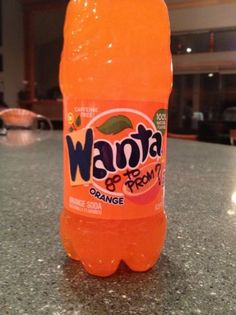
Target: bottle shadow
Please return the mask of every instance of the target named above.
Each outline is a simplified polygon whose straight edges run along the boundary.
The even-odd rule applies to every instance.
[[[144,273],[136,273],[132,271],[122,262],[117,272],[108,278],[101,278],[88,275],[83,269],[81,264],[68,258],[65,261],[63,268],[63,282],[60,289],[60,294],[63,299],[63,305],[72,307],[80,305],[84,314],[130,314],[148,314],[166,312],[177,308],[180,309],[184,302],[182,299],[187,293],[188,287],[185,279],[187,278],[183,269],[172,261],[164,253],[155,267],[149,271]]]

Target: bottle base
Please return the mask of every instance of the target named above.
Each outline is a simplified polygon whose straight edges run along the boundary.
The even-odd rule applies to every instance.
[[[160,256],[161,251],[163,247],[166,233],[166,217],[163,211],[154,216],[141,219],[131,220],[112,220],[92,219],[84,216],[78,215],[64,209],[61,215],[61,237],[63,245],[69,257],[76,261],[80,261],[86,271],[90,274],[95,276],[106,277],[112,275],[119,267],[121,260],[133,271],[138,272],[145,272],[149,270],[153,267]]]

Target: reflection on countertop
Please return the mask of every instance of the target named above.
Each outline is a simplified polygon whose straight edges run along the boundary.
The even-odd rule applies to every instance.
[[[45,140],[49,138],[52,134],[52,130],[38,130],[22,129],[19,129],[15,130],[7,130],[5,135],[0,136],[0,145],[15,146],[13,147],[23,146],[27,146],[32,144],[36,142],[40,142]]]

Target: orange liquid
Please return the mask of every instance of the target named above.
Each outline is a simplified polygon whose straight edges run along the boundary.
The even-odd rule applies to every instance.
[[[124,102],[143,102],[145,108],[138,109],[148,111],[146,102],[158,102],[163,104],[167,107],[172,81],[169,30],[169,21],[166,7],[163,1],[157,0],[144,1],[140,0],[131,1],[125,0],[112,1],[108,0],[74,1],[69,2],[66,19],[64,33],[65,40],[60,71],[60,82],[64,97],[64,112],[65,133],[66,135],[68,126],[67,118],[65,114],[71,111],[69,99],[74,99],[83,101],[92,100],[98,103],[102,101]],[[70,211],[68,204],[68,188],[70,184],[68,170],[64,169],[65,187],[64,209],[61,215],[61,238],[66,251],[73,259],[81,261],[84,267],[92,275],[107,276],[116,271],[122,259],[133,271],[146,271],[152,267],[160,255],[164,243],[166,232],[166,217],[163,209],[154,215],[136,219],[105,219],[89,217]],[[68,161],[64,149],[64,161]],[[148,204],[142,206],[149,208]],[[86,124],[90,118],[86,118]]]
[[[166,217],[163,212],[153,217],[148,217],[144,219],[130,220],[106,220],[85,218],[84,216],[74,214],[67,210],[63,210],[61,217],[61,236],[66,251],[71,258],[81,261],[86,271],[93,275],[104,276],[108,276],[116,271],[121,260],[122,260],[134,271],[146,271],[152,267],[159,257],[164,243],[166,232]]]

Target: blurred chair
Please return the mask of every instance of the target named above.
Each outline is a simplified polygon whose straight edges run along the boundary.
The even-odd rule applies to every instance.
[[[236,129],[231,129],[230,132],[230,141],[231,145],[235,145],[236,143]]]
[[[197,141],[198,140],[198,136],[193,134],[182,134],[168,133],[168,138],[178,139],[185,140]]]
[[[1,111],[0,112],[0,117],[3,121],[4,122],[4,126],[8,129],[47,129],[52,130],[53,128],[51,121],[46,117],[35,113],[28,110],[16,108],[10,108],[12,109],[8,109]],[[46,122],[46,126],[45,124],[44,122]]]

